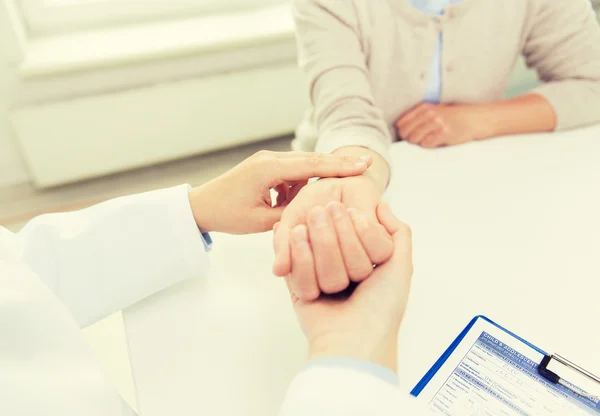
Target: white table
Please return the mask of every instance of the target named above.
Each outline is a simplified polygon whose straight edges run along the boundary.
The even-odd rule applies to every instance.
[[[413,227],[415,268],[410,305],[400,334],[399,371],[401,382],[407,389],[413,386],[472,317],[482,313],[551,352],[557,352],[600,374],[600,144],[600,126],[558,134],[505,138],[431,151],[400,143],[394,146],[395,168],[388,198],[396,213]],[[191,281],[175,287],[126,311],[125,322],[142,416],[187,415],[273,415],[282,399],[287,384],[303,361],[305,346],[291,310],[283,283],[271,275],[271,235],[242,237],[216,236],[209,281]]]

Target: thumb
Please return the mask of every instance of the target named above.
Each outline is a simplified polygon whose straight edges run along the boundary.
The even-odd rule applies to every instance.
[[[284,278],[292,303],[293,307],[294,305],[295,307],[300,300],[293,290],[292,287],[289,276],[288,276]]]
[[[394,235],[404,227],[407,226],[395,217],[387,203],[381,203],[377,208],[377,216],[379,221],[386,229],[390,235]]]
[[[412,233],[410,227],[395,217],[387,203],[381,203],[377,209],[377,216],[379,221],[386,229],[393,239],[395,245],[394,256],[401,255],[412,255]]]
[[[257,209],[255,220],[256,228],[258,232],[264,232],[269,231],[274,229],[275,225],[279,228],[279,223],[284,210],[286,207],[272,207],[266,208]]]
[[[394,216],[389,206],[384,203],[378,206],[377,211],[378,219],[391,235],[394,241],[394,252],[391,258],[385,263],[375,268],[373,274],[360,284],[352,296],[359,305],[368,305],[370,309],[376,304],[383,323],[391,316],[402,317],[406,305],[413,272],[412,257],[412,240],[410,228]]]

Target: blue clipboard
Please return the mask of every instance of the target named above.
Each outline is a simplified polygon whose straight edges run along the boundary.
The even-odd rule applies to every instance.
[[[419,395],[442,367],[455,350],[460,344],[478,320],[483,320],[508,334],[545,356],[548,356],[548,354],[536,346],[496,323],[484,316],[479,315],[472,319],[471,321],[446,350],[430,369],[413,389],[410,394],[416,397]]]
[[[594,375],[559,355],[551,355],[517,335],[484,316],[475,316],[471,321],[452,343],[413,389],[410,394],[417,397],[425,388],[438,372],[444,365],[471,330],[475,324],[481,320],[486,322],[526,345],[543,356],[541,363],[537,367],[537,371],[541,377],[548,382],[573,393],[589,405],[598,413],[600,413],[600,396],[593,396],[576,386],[563,379],[557,374],[548,369],[550,362],[554,360],[567,367],[572,369],[596,383],[600,384],[600,377]]]

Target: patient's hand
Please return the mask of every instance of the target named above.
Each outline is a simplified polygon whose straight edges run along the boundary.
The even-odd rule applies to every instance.
[[[370,178],[363,176],[338,179],[324,179],[310,184],[304,187],[284,212],[275,234],[275,257],[274,272],[278,277],[311,272],[293,269],[289,239],[302,236],[292,236],[292,231],[297,225],[311,223],[318,232],[307,236],[315,254],[314,268],[315,284],[305,288],[294,288],[294,292],[303,300],[313,300],[321,293],[333,294],[342,291],[348,287],[350,281],[359,282],[368,277],[373,271],[372,264],[380,264],[388,260],[393,251],[393,242],[387,231],[377,220],[376,209],[380,202],[380,193]],[[348,212],[343,205],[349,208]]]
[[[474,105],[450,105],[421,103],[402,115],[396,123],[397,132],[399,137],[411,143],[419,145],[425,148],[432,148],[462,144],[472,141],[490,137],[492,133],[488,131],[489,123],[482,106]]]

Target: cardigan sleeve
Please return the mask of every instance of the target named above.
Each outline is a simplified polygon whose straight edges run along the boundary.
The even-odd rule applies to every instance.
[[[350,0],[294,0],[293,9],[297,32],[299,63],[302,70],[307,77],[318,137],[317,151],[329,153],[346,146],[359,146],[368,148],[380,154],[390,163],[390,148],[392,138],[381,111],[376,105],[368,74],[367,60],[361,42],[358,20],[354,2]]]
[[[545,83],[533,91],[547,99],[553,107],[557,116],[557,130],[573,128],[600,122],[600,25],[589,0],[539,0],[533,13],[524,46],[524,53],[528,66],[535,68],[541,80]]]

